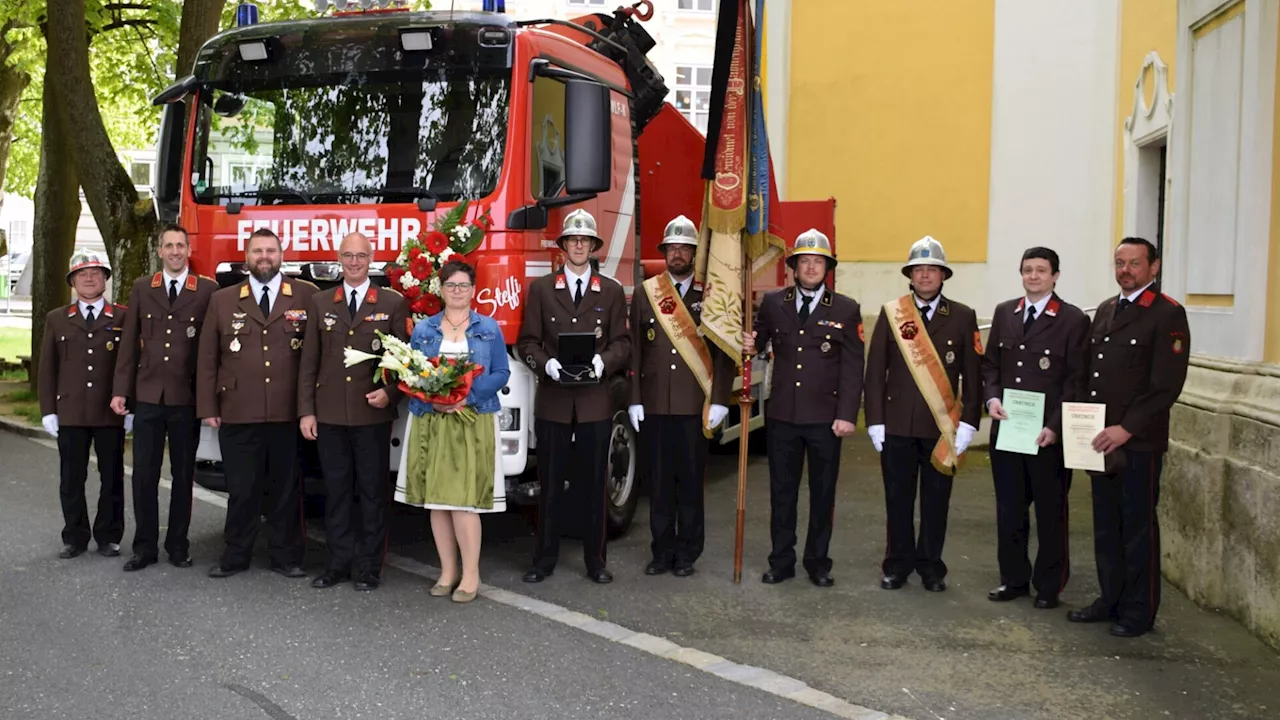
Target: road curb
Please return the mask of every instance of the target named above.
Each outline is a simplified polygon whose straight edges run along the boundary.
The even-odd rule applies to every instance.
[[[0,417],[0,431],[5,431],[25,437],[38,438],[45,434],[43,428],[31,425],[11,419]]]

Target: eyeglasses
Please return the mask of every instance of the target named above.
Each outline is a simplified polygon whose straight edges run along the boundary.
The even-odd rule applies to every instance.
[[[371,253],[352,253],[347,252],[339,254],[342,261],[347,262],[355,261],[366,262],[371,258]]]
[[[581,236],[572,236],[564,239],[564,245],[588,245],[594,242],[592,238]]]
[[[446,290],[455,291],[464,291],[471,288],[472,284],[468,282],[459,283],[453,282],[448,282],[443,284],[443,286]]]

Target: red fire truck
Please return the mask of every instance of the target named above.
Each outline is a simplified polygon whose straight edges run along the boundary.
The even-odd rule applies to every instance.
[[[244,280],[244,244],[254,228],[269,227],[283,239],[286,273],[329,287],[340,281],[337,244],[351,230],[363,231],[375,244],[374,281],[386,282],[380,268],[397,256],[402,242],[428,228],[434,217],[464,200],[489,207],[494,226],[473,256],[477,269],[476,309],[497,319],[510,347],[521,329],[524,288],[561,262],[554,241],[565,212],[584,207],[596,217],[605,244],[598,256],[599,270],[630,290],[663,266],[657,247],[664,225],[679,213],[700,220],[704,137],[665,99],[668,87],[645,56],[655,43],[640,24],[653,10],[647,1],[613,12],[572,20],[516,21],[503,13],[371,11],[245,25],[219,33],[200,49],[192,73],[155,98],[163,108],[154,201],[163,220],[178,220],[190,230],[193,268],[227,286]],[[537,378],[517,359],[501,397],[500,438],[508,499],[530,502],[538,496],[532,411]],[[627,377],[612,377],[617,405],[610,451],[610,530],[620,533],[630,522],[638,492],[636,441],[626,418]],[[780,225],[789,239],[810,226],[833,235],[834,200],[782,204]],[[205,427],[199,457],[207,464],[221,460],[214,430]],[[719,442],[732,441],[742,432],[735,405]],[[779,269],[755,288],[764,291],[785,281]],[[763,423],[759,403],[745,427]],[[401,446],[404,422],[400,422],[392,443]],[[752,379],[760,386],[767,369]]]

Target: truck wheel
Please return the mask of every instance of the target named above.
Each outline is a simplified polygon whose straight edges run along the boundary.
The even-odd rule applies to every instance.
[[[637,508],[639,489],[637,471],[638,443],[626,412],[617,410],[613,417],[608,451],[607,504],[607,530],[610,538],[620,537],[629,528]]]

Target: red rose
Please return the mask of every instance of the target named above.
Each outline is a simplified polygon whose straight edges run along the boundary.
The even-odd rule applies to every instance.
[[[388,265],[385,272],[390,283],[394,289],[401,289],[400,282],[404,274],[405,270],[401,267],[397,265]]]
[[[405,289],[403,293],[405,297],[412,301],[420,297],[422,290],[419,284]]]
[[[426,309],[425,298],[424,296],[413,301],[410,306],[411,312],[418,315],[423,315],[428,314]]]
[[[432,231],[425,236],[424,244],[427,251],[433,255],[438,255],[449,247],[449,240],[446,235],[438,231]]]
[[[430,275],[432,268],[430,260],[425,256],[420,256],[414,259],[410,263],[410,270],[416,279],[422,280],[426,280]]]
[[[408,255],[410,260],[414,260],[418,258],[422,253],[422,248],[415,246],[410,248]]]
[[[424,295],[420,300],[423,304],[425,314],[433,315],[441,311],[441,303],[439,297],[429,293]]]

